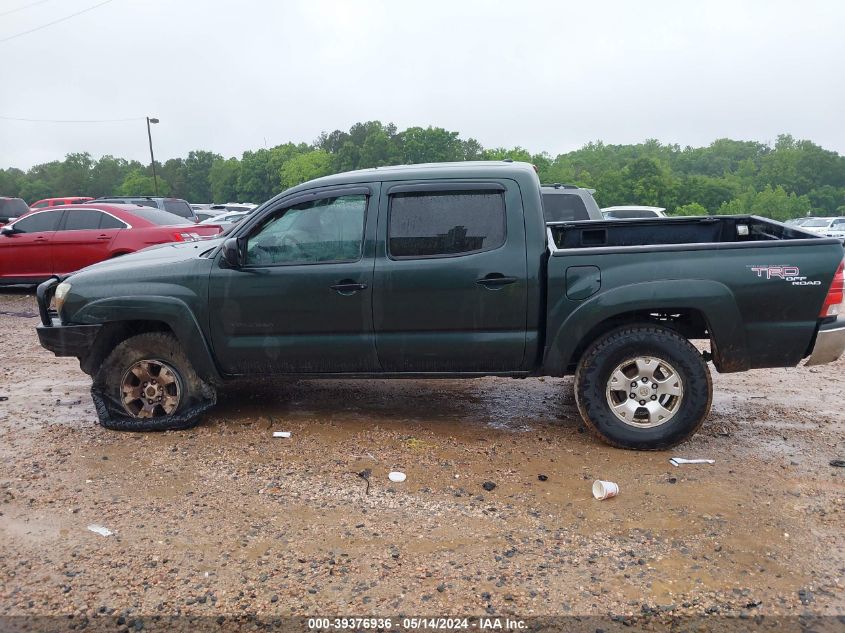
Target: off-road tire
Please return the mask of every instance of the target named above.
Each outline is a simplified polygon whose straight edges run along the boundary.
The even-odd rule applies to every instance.
[[[159,431],[191,428],[199,422],[200,415],[185,415],[185,410],[194,409],[209,396],[209,388],[197,375],[177,339],[171,333],[151,332],[132,336],[119,343],[107,357],[94,377],[94,389],[100,391],[103,402],[97,405],[99,422],[105,428],[121,431]],[[177,374],[181,385],[181,399],[178,407],[172,414],[146,418],[133,418],[121,409],[120,385],[126,371],[139,361],[152,359],[163,361]],[[101,407],[109,410],[100,411]]]
[[[712,383],[709,370],[699,351],[687,340],[674,331],[663,327],[648,325],[629,325],[613,330],[599,338],[588,347],[578,365],[575,376],[575,391],[576,403],[586,425],[592,434],[613,447],[642,450],[659,450],[671,448],[687,440],[699,429],[709,412],[712,399]],[[683,382],[684,392],[676,413],[666,422],[652,428],[637,428],[622,421],[614,414],[608,402],[606,389],[613,370],[630,357],[653,356],[669,362],[676,370]]]

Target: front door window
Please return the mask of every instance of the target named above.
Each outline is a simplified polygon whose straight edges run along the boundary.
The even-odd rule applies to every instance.
[[[269,218],[247,241],[245,266],[261,266],[353,262],[361,258],[367,196],[363,195],[349,195],[321,199],[292,206]]]

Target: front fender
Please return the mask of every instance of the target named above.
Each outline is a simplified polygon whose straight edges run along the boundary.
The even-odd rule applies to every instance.
[[[700,311],[704,316],[714,344],[718,369],[723,372],[743,371],[749,369],[750,363],[743,322],[735,297],[729,288],[723,284],[712,280],[661,280],[632,284],[611,289],[584,301],[569,300],[563,292],[555,304],[550,306],[547,323],[550,336],[543,363],[544,369],[553,375],[565,374],[578,347],[583,344],[588,333],[602,322],[632,312],[648,312],[666,309],[690,309]]]
[[[73,315],[73,322],[81,324],[104,324],[127,321],[147,321],[164,323],[172,330],[190,359],[198,375],[205,380],[218,385],[222,378],[217,368],[208,342],[194,312],[186,302],[180,298],[169,296],[145,295],[143,296],[123,296],[103,298],[86,304]]]

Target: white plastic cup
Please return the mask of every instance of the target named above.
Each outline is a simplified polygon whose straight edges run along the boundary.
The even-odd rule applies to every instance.
[[[614,482],[599,480],[597,480],[593,483],[592,490],[594,497],[598,500],[603,500],[617,496],[619,492],[618,484]]]

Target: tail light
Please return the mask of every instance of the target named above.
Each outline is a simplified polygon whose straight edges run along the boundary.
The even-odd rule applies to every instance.
[[[196,233],[184,232],[180,232],[178,233],[174,233],[173,236],[174,241],[181,242],[199,241],[201,236]]]
[[[819,315],[820,318],[834,317],[845,313],[845,259],[839,265],[835,274]]]

